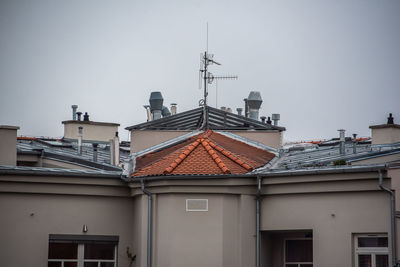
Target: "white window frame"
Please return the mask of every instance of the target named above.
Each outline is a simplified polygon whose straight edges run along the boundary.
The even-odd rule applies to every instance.
[[[298,267],[300,267],[301,264],[312,264],[314,267],[313,261],[311,262],[286,262],[286,241],[297,240],[312,240],[313,242],[313,238],[312,237],[306,238],[288,238],[284,239],[283,245],[284,257],[284,265],[282,266],[286,267],[286,264],[297,264]],[[312,248],[313,250],[313,247]]]
[[[208,199],[186,199],[186,211],[189,212],[189,211],[192,212],[192,211],[197,212],[208,212]],[[189,209],[188,206],[188,202],[190,201],[206,201],[206,209]]]
[[[389,261],[389,239],[387,234],[355,234],[354,237],[354,248],[355,266],[358,267],[359,265],[358,255],[371,255],[371,259],[372,267],[376,267],[376,255],[387,255]],[[358,247],[358,238],[360,238],[361,237],[386,237],[388,240],[388,247]]]
[[[86,242],[82,240],[77,240],[73,242],[78,244],[77,245],[77,258],[75,259],[48,259],[48,262],[61,262],[61,267],[64,267],[64,263],[69,262],[75,262],[77,263],[77,267],[84,267],[84,263],[87,262],[98,262],[97,266],[100,267],[101,263],[107,263],[109,262],[114,263],[114,267],[118,267],[118,244],[115,243],[113,244],[114,248],[114,259],[110,260],[102,259],[84,259],[84,250]],[[71,243],[69,239],[69,241],[60,240],[59,243]],[[49,246],[50,244],[51,243],[56,243],[53,241],[49,240]]]

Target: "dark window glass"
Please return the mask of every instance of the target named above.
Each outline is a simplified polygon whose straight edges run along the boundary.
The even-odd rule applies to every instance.
[[[286,262],[312,262],[313,260],[313,255],[312,240],[286,240],[285,253],[286,251]]]
[[[389,267],[388,259],[388,255],[376,255],[376,267]]]
[[[298,267],[298,265],[296,264],[286,264],[285,267]]]
[[[358,255],[359,264],[358,267],[371,267],[372,265],[371,255]]]
[[[77,262],[64,262],[64,267],[77,267]]]
[[[114,250],[115,246],[112,244],[85,244],[84,253],[84,258],[87,259],[94,259],[113,260],[114,258]]]
[[[301,264],[300,267],[313,267],[313,264]]]
[[[101,267],[114,267],[114,263],[110,262],[102,262],[100,266]]]
[[[48,267],[61,267],[61,262],[48,262]]]
[[[386,237],[359,237],[358,240],[358,247],[388,247],[388,238]]]
[[[84,265],[84,267],[98,267],[98,262],[85,262]]]
[[[77,249],[78,245],[77,244],[67,243],[49,243],[49,248],[48,259],[77,259]]]

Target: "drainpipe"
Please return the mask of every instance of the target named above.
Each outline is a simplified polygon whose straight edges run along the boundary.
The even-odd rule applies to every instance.
[[[397,240],[396,231],[396,227],[395,206],[395,197],[394,193],[391,189],[384,186],[383,183],[383,178],[381,170],[378,170],[379,178],[379,188],[383,190],[390,194],[390,198],[391,218],[391,239],[392,259],[392,266],[396,267],[397,266],[397,257],[396,238]]]
[[[257,185],[256,204],[256,267],[260,267],[260,211],[261,191],[261,186],[262,178],[258,176],[257,178],[257,182],[258,186]]]
[[[148,223],[147,243],[147,267],[151,267],[151,254],[152,234],[152,197],[151,192],[148,191],[145,187],[143,180],[141,180],[141,188],[142,192],[148,196]]]

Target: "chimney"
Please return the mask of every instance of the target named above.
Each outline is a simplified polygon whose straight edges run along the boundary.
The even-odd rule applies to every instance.
[[[171,114],[172,115],[173,115],[177,114],[177,104],[175,103],[171,103],[171,108],[170,106]]]
[[[17,130],[20,128],[16,126],[0,125],[0,165],[5,165],[16,166],[17,164]]]
[[[232,109],[228,107],[226,110],[227,112],[232,113]]]
[[[150,98],[149,100],[150,104],[150,108],[152,115],[152,120],[156,120],[161,118],[162,117],[163,99],[161,92],[151,92]]]
[[[267,122],[267,124],[271,125],[272,123],[272,122],[270,118],[271,117],[268,117]]]
[[[112,139],[110,139],[110,162],[113,166],[114,165],[118,166],[120,162],[120,145],[118,133],[117,131],[115,134],[115,137]]]
[[[345,153],[345,131],[346,130],[342,129],[337,130],[339,131],[340,138],[339,143],[339,148],[340,154],[344,155]]]
[[[280,119],[280,114],[272,114],[272,119],[274,123],[274,126],[278,126],[278,122]]]
[[[241,116],[242,116],[243,109],[241,108],[237,108],[236,110],[238,115]]]
[[[255,91],[251,91],[247,99],[247,103],[249,114],[249,118],[256,120],[258,120],[259,114],[259,110],[263,101],[262,100],[260,93],[261,92]]]
[[[260,118],[263,124],[264,122],[265,124],[266,118],[265,116],[261,116]]]
[[[93,161],[96,162],[97,162],[98,158],[98,145],[97,143],[93,143],[92,145],[93,149]]]
[[[390,112],[388,119],[387,117],[387,124],[375,125],[368,127],[371,129],[372,145],[381,144],[390,144],[400,142],[400,125],[394,123],[394,118]]]
[[[223,111],[226,111],[226,107],[224,106],[223,105],[220,109]]]
[[[89,116],[87,112],[85,112],[83,119],[85,121],[89,121]]]
[[[147,121],[148,122],[152,120],[151,111],[150,112],[150,107],[151,106],[147,105],[142,106],[146,109]]]
[[[70,106],[72,107],[72,120],[76,120],[77,118],[76,114],[78,106],[79,105],[74,105]]]
[[[81,121],[81,118],[82,112],[76,112],[78,122],[79,121]]]
[[[82,153],[82,144],[83,132],[83,128],[84,127],[80,126],[78,128],[78,154],[81,155]]]
[[[356,136],[357,138],[357,134],[353,134],[353,152],[355,155],[357,151],[355,150],[357,150],[356,145],[357,147],[357,140]]]

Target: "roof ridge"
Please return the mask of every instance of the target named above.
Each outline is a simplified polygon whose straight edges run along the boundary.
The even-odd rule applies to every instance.
[[[207,139],[201,139],[201,143],[208,153],[212,158],[217,165],[223,172],[225,174],[230,174],[231,172],[222,161],[217,154],[211,147]]]
[[[197,140],[190,144],[185,151],[180,154],[164,171],[163,174],[169,174],[185,159],[200,143],[200,139],[197,139]]]
[[[253,169],[253,167],[252,167],[239,157],[219,146],[215,144],[211,141],[209,141],[210,146],[218,151],[231,160],[238,164],[244,168],[248,171],[252,171]]]

